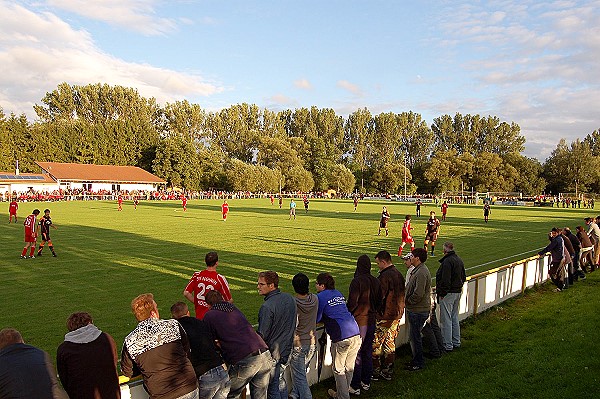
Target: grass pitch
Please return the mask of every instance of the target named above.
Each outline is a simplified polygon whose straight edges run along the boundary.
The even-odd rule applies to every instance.
[[[65,320],[72,311],[89,311],[97,326],[112,335],[121,347],[123,338],[137,325],[129,306],[132,297],[145,292],[154,293],[162,318],[170,317],[169,308],[176,301],[183,300],[182,291],[194,271],[204,268],[204,255],[213,249],[219,252],[219,270],[228,280],[236,304],[254,324],[262,301],[256,290],[257,272],[274,269],[281,277],[280,289],[292,293],[291,278],[296,272],[304,272],[313,280],[318,273],[328,270],[336,279],[336,288],[346,294],[359,255],[366,253],[371,257],[375,274],[374,254],[382,249],[389,250],[404,273],[402,262],[395,256],[400,242],[401,229],[405,214],[414,215],[414,204],[362,200],[354,213],[352,200],[311,200],[309,213],[305,213],[299,200],[296,220],[288,220],[288,199],[281,210],[267,199],[229,200],[231,210],[227,222],[221,221],[220,200],[189,201],[187,212],[182,212],[180,201],[142,202],[135,211],[131,202],[124,202],[123,212],[118,212],[116,203],[100,201],[20,204],[18,224],[7,224],[7,212],[0,229],[0,328],[13,327],[21,331],[26,341],[47,351],[53,356],[66,331]],[[470,275],[532,255],[547,244],[546,232],[553,226],[575,226],[583,223],[583,217],[595,215],[593,210],[552,208],[493,207],[489,224],[484,224],[482,207],[471,205],[450,205],[447,221],[442,224],[435,258],[426,261],[434,275],[437,268],[444,240],[452,240]],[[22,220],[34,209],[51,209],[52,220],[59,228],[50,232],[58,257],[54,259],[46,247],[43,257],[29,260],[18,259],[24,242]],[[413,216],[414,237],[418,246],[423,244],[425,224],[429,211],[436,208],[432,205],[424,205],[420,219]],[[382,205],[387,205],[391,214],[390,237],[376,236]]]

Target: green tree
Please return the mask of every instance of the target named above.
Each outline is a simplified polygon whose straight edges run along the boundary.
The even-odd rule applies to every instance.
[[[345,125],[345,140],[347,144],[346,151],[350,158],[350,163],[351,169],[355,171],[360,181],[361,192],[364,192],[365,181],[365,174],[371,163],[371,153],[373,148],[374,126],[374,121],[370,112],[367,108],[363,108],[356,111],[349,115]]]
[[[504,162],[512,166],[518,172],[518,176],[514,184],[513,190],[529,196],[537,195],[545,191],[546,181],[541,176],[543,171],[543,167],[537,159],[527,157],[517,153],[508,153],[503,158]]]
[[[501,155],[511,152],[523,152],[525,139],[520,133],[520,127],[514,122],[510,124],[500,121],[499,117],[491,116],[483,118],[478,115],[463,115],[457,112],[453,118],[448,115],[444,115],[434,119],[431,129],[435,138],[435,149],[443,151],[456,150],[457,154],[469,153],[473,155],[483,152],[495,153]]]
[[[474,157],[469,154],[465,154],[457,155],[456,149],[445,151],[439,151],[432,157],[430,162],[424,172],[424,177],[431,183],[433,183],[434,192],[439,193],[446,191],[460,191],[463,187],[463,183],[467,183],[468,187],[473,174]]]
[[[251,105],[244,103],[235,105],[208,116],[206,127],[212,141],[229,157],[237,159],[250,164],[254,159],[257,149],[259,137],[261,113],[259,108],[255,105]]]
[[[577,139],[568,146],[565,139],[561,139],[556,148],[551,154],[544,164],[544,176],[548,183],[548,187],[553,193],[568,192],[584,192],[597,183],[599,179],[599,171],[600,163],[598,157],[594,156],[588,142]]]
[[[299,165],[287,170],[284,176],[285,180],[284,186],[286,191],[294,191],[309,192],[313,190],[314,186],[314,180],[311,173]]]
[[[405,168],[403,164],[391,162],[393,163],[387,163],[380,167],[374,170],[371,180],[373,187],[381,193],[398,193],[403,185],[404,187],[405,175],[407,183],[411,182],[412,177],[408,168]],[[410,193],[414,191],[414,187],[412,187],[407,184],[407,193]]]
[[[201,171],[199,159],[194,145],[192,141],[180,136],[174,136],[163,139],[158,145],[154,162],[154,173],[168,182],[171,187],[180,187],[189,190],[195,190],[200,188]]]
[[[502,191],[509,192],[514,191],[515,182],[518,178],[518,173],[516,169],[508,163],[504,163],[502,159],[499,155],[494,153],[482,152],[475,159],[473,165],[472,179],[475,190],[483,192],[488,191]]]
[[[337,192],[345,193],[348,194],[353,192],[356,184],[356,179],[352,171],[345,166],[341,164],[337,164],[332,167],[330,172],[329,179],[329,187],[336,189]]]

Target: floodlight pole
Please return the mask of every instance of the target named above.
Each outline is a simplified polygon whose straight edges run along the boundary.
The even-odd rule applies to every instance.
[[[406,162],[406,158],[407,156],[405,152],[404,157],[404,197],[406,201],[407,195],[407,177]]]

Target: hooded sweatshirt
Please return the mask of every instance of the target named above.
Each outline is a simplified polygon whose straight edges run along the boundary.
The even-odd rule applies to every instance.
[[[381,301],[381,286],[379,280],[371,275],[371,261],[367,255],[361,255],[358,259],[354,278],[351,282],[349,288],[349,292],[347,304],[348,309],[355,319],[359,326],[372,325],[376,323],[377,310],[379,309]]]
[[[310,293],[305,297],[296,296],[295,298],[297,310],[298,323],[294,337],[294,347],[298,347],[306,345],[316,345],[316,320],[318,308],[318,297],[314,294]]]
[[[89,324],[65,335],[65,340],[59,347],[57,353],[57,370],[62,384],[71,399],[85,398],[110,399],[117,399],[121,397],[117,371],[116,367],[117,361],[117,354],[116,345],[112,337],[98,329],[95,325]]]

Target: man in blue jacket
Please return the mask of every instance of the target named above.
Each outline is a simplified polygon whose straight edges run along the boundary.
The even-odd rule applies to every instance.
[[[319,304],[317,316],[317,322],[323,321],[327,333],[331,339],[332,367],[337,390],[328,389],[328,393],[331,397],[341,399],[349,399],[350,395],[349,389],[352,380],[356,357],[361,345],[361,340],[357,323],[347,307],[345,298],[335,287],[335,281],[329,273],[322,273],[317,276],[316,287]]]

